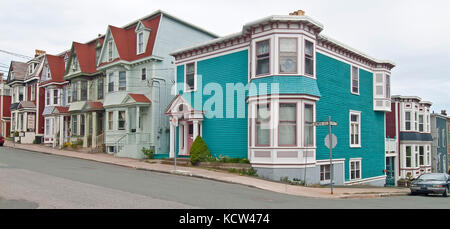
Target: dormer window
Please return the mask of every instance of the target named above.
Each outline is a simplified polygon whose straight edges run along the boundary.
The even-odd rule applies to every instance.
[[[78,67],[78,63],[77,56],[75,55],[73,56],[72,67],[73,71],[76,71]]]
[[[108,43],[108,61],[112,61],[113,57],[113,43],[114,42],[110,41]]]
[[[144,34],[143,32],[139,32],[138,35],[138,42],[137,40],[138,44],[137,46],[138,48],[138,54],[142,54],[144,51]]]

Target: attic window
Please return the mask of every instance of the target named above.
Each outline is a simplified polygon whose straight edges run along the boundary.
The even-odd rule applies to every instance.
[[[73,72],[74,71],[76,71],[78,66],[78,62],[76,54],[73,58],[72,65]]]
[[[139,32],[138,35],[138,54],[142,54],[144,51],[144,34],[143,32]]]

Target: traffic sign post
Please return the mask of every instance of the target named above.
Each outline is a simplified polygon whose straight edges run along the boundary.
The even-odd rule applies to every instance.
[[[328,121],[324,122],[316,122],[315,121],[314,126],[328,126],[329,132],[325,139],[325,145],[329,148],[330,152],[330,184],[331,194],[333,194],[333,186],[334,172],[332,160],[332,150],[337,144],[337,137],[333,134],[332,133],[331,128],[332,130],[332,126],[337,126],[337,122],[335,122],[331,121],[331,116],[329,116]]]

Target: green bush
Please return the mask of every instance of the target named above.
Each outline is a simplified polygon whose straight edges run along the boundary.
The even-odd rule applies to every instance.
[[[190,149],[190,159],[192,164],[194,165],[198,165],[199,162],[203,162],[209,160],[212,158],[211,154],[206,144],[201,137],[202,136],[197,136],[197,137],[194,141]]]
[[[147,159],[153,159],[154,157],[154,150],[152,149],[147,149],[144,147],[143,146],[142,150],[141,150]]]
[[[17,131],[14,132],[14,137],[19,137],[19,132]]]

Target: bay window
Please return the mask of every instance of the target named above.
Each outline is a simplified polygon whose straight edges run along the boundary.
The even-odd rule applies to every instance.
[[[80,115],[80,135],[83,136],[85,135],[85,115]]]
[[[421,166],[425,165],[425,157],[424,146],[420,146],[419,149],[419,165]]]
[[[77,127],[78,127],[77,117],[78,117],[77,115],[73,115],[72,118],[72,134],[73,136],[78,135]]]
[[[113,130],[113,112],[108,112],[108,130]]]
[[[264,40],[266,41],[257,42],[256,45],[256,75],[260,75],[269,74],[270,70],[270,46],[269,41],[271,40]]]
[[[72,85],[72,101],[78,101],[78,82],[74,82]]]
[[[99,100],[103,99],[103,89],[104,87],[103,78],[99,78],[101,79],[98,79],[97,84],[97,99]]]
[[[256,145],[259,146],[270,146],[270,104],[268,103],[266,104],[261,104],[257,105],[256,129]]]
[[[297,52],[298,48],[297,47],[297,38],[280,38],[279,41],[279,72],[282,73],[297,73]]]
[[[405,130],[409,131],[410,129],[411,131],[411,112],[407,111],[406,113],[405,111]]]
[[[297,128],[297,103],[279,103],[279,124],[278,128],[279,134],[278,136],[279,140],[279,146],[292,146],[297,145],[297,136],[296,132]]]
[[[410,146],[406,146],[406,153],[405,157],[406,159],[406,163],[405,167],[407,168],[411,168],[412,164],[412,147]]]
[[[308,75],[313,76],[314,74],[314,44],[311,42],[307,40],[305,40],[305,60],[304,58],[305,64],[305,74]]]
[[[118,125],[118,129],[121,130],[125,130],[125,111],[119,111]]]
[[[87,100],[87,96],[88,92],[87,93],[88,88],[87,84],[87,80],[83,80],[82,82],[81,80],[81,101],[85,101]]]
[[[51,99],[50,96],[51,96],[50,91],[51,90],[47,89],[46,98],[46,105],[49,106],[50,104]]]
[[[423,115],[419,115],[419,130],[420,132],[424,132],[424,119]]]
[[[304,136],[304,145],[307,146],[314,146],[314,136],[313,117],[313,105],[309,104],[305,104],[304,111]]]
[[[126,72],[124,71],[120,71],[119,74],[119,89],[117,90],[121,91],[125,91],[126,89]]]
[[[110,74],[109,72],[108,83],[108,92],[113,92],[114,90],[114,74],[112,71]]]
[[[388,75],[386,75],[386,98],[389,99],[390,99],[390,76]]]
[[[59,90],[55,89],[53,91],[53,105],[57,105],[58,103],[58,91]]]

